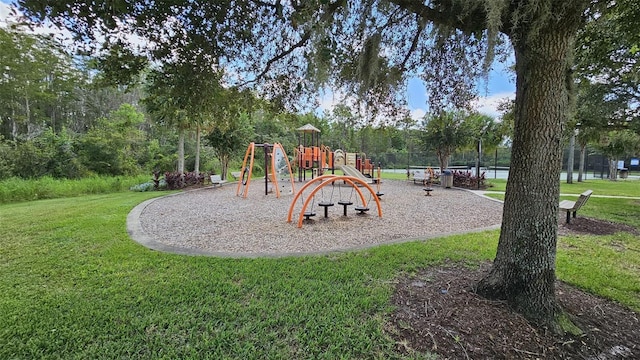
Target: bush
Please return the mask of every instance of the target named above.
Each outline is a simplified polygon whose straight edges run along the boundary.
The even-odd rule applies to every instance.
[[[97,176],[74,180],[64,179],[56,179],[48,176],[35,179],[23,179],[14,177],[0,181],[0,204],[16,202],[69,197],[90,194],[100,194],[125,191],[134,185],[149,179],[145,176],[127,177],[101,177]]]
[[[484,188],[486,187],[485,180],[485,172],[481,172],[480,177],[475,176],[472,172],[468,171],[453,171],[453,186],[456,187],[467,188],[471,189]]]
[[[0,180],[7,179],[13,176],[14,168],[14,163],[9,159],[13,159],[14,155],[11,146],[3,141],[0,135]]]
[[[189,186],[198,185],[204,185],[204,174],[202,173],[197,174],[194,172],[178,173],[180,172],[165,172],[165,179],[167,186],[167,188],[171,190],[182,189]]]
[[[135,185],[130,188],[131,191],[140,192],[144,192],[156,190],[153,182],[147,182],[145,183]]]

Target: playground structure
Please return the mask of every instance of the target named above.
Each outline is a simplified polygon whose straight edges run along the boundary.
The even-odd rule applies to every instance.
[[[256,147],[264,149],[265,171],[265,196],[270,192],[269,181],[273,184],[273,189],[279,199],[281,192],[285,188],[284,184],[287,180],[286,175],[290,176],[288,180],[291,186],[290,193],[295,194],[294,178],[290,163],[282,145],[278,143],[270,144],[258,144],[251,142],[248,147],[244,157],[240,179],[237,186],[236,196],[248,197],[248,192],[251,181],[254,162],[255,159]],[[283,184],[281,190],[279,182]]]
[[[321,145],[319,140],[320,130],[309,124],[307,124],[297,129],[300,133],[296,150],[296,163],[298,171],[298,181],[302,182],[306,180],[306,174],[308,170],[312,170],[311,175],[311,179],[324,175],[325,172],[330,170],[333,175],[336,169],[342,169],[345,175],[358,176],[352,173],[348,174],[341,168],[345,166],[350,166],[354,168],[366,177],[373,178],[374,174],[374,166],[370,159],[366,159],[366,154],[351,153],[347,153],[340,149],[333,151],[327,146]]]
[[[354,208],[358,213],[363,214],[370,210],[369,205],[372,198],[376,203],[379,217],[382,217],[382,210],[378,195],[371,186],[361,179],[356,177],[340,175],[322,175],[313,179],[307,183],[295,194],[288,211],[287,222],[292,222],[293,216],[299,198],[303,204],[299,211],[298,218],[297,227],[301,229],[304,218],[309,219],[317,214],[313,211],[314,204],[317,196],[321,198],[317,205],[324,209],[324,217],[328,218],[328,208],[335,205],[334,197],[336,187],[338,187],[338,199],[337,204],[343,206],[343,216],[347,216],[347,207],[354,204],[353,199],[354,192],[356,193],[359,200]],[[348,196],[344,196],[341,185],[336,182],[342,182],[346,185],[349,185]],[[369,199],[365,200],[365,196],[359,186],[361,186],[369,192]],[[326,191],[329,195],[325,195],[325,188],[331,184],[331,189]],[[304,192],[311,189],[305,199]],[[309,205],[312,205],[308,212]]]

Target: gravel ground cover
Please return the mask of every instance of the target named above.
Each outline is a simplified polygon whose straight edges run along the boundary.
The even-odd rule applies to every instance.
[[[287,222],[288,211],[294,197],[290,194],[283,194],[279,199],[272,193],[264,195],[264,182],[253,180],[247,198],[236,196],[236,182],[213,188],[208,187],[154,199],[141,204],[132,211],[128,218],[129,232],[135,240],[151,248],[179,253],[242,257],[299,255],[348,250],[398,242],[499,227],[502,215],[502,203],[462,189],[446,189],[435,186],[430,196],[426,196],[422,186],[407,181],[391,180],[384,181],[379,192],[385,193],[381,198],[382,217],[378,217],[374,200],[365,195],[371,209],[366,215],[358,215],[351,205],[348,209],[348,216],[343,216],[343,207],[337,204],[338,200],[349,198],[357,204],[355,193],[349,187],[327,186],[316,195],[313,205],[316,215],[312,220],[304,221],[302,228],[297,228],[297,217],[302,207],[302,201],[296,201],[292,223]],[[323,209],[316,205],[324,198],[331,200],[336,205],[329,208],[328,217],[324,218]]]

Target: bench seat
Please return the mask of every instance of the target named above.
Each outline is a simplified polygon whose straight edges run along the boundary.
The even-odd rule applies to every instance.
[[[582,193],[576,201],[564,200],[560,202],[559,207],[560,211],[566,211],[566,224],[570,224],[571,214],[573,214],[573,218],[575,218],[577,212],[587,201],[592,194],[592,190],[587,190]]]
[[[228,181],[224,180],[222,180],[220,175],[210,175],[210,179],[213,186],[217,186],[215,185],[221,186]]]

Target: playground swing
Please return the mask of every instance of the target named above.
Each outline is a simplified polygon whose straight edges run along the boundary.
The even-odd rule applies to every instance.
[[[368,206],[372,199],[372,195],[370,191],[369,193],[369,197],[366,202],[360,203],[359,203],[353,208],[359,213],[357,214],[362,215],[364,214],[370,210]]]
[[[350,194],[348,199],[343,198],[341,189],[343,187],[339,187],[339,198],[338,204],[343,206],[343,216],[347,216],[347,207],[353,204],[352,200],[354,191],[354,187],[352,185],[351,189]],[[334,185],[335,187],[335,182]]]
[[[250,170],[249,167],[245,167],[242,172],[241,175],[241,181],[242,185],[246,185]]]
[[[315,202],[315,197],[312,197],[312,202],[310,208],[309,206],[309,210],[304,210],[306,211],[302,214],[305,218],[305,220],[310,220],[311,218],[316,216],[316,213],[313,211]],[[303,204],[305,203],[304,197],[301,193],[300,197],[302,205]]]
[[[335,186],[335,182],[332,182],[332,187],[331,194],[328,200],[326,198],[324,194],[324,187],[321,188],[321,196],[322,200],[318,203],[318,206],[322,207],[324,210],[324,217],[327,218],[328,216],[328,208],[334,206],[333,199],[333,194]]]
[[[364,180],[349,176],[323,175],[311,180],[306,184],[295,194],[288,211],[287,222],[291,222],[299,199],[303,202],[302,207],[298,214],[297,228],[301,228],[303,224],[303,218],[308,219],[315,214],[313,210],[305,211],[310,204],[312,210],[315,203],[315,195],[321,196],[325,195],[321,191],[326,186],[335,182],[344,180],[347,183],[354,189],[360,199],[360,205],[355,209],[361,213],[363,213],[369,210],[368,206],[370,201],[374,200],[378,212],[378,216],[382,218],[382,211],[379,199],[375,194],[375,190],[368,185]],[[369,193],[369,201],[366,200],[364,195],[359,186],[364,187]],[[310,189],[310,193],[304,199],[304,194],[307,189]]]

